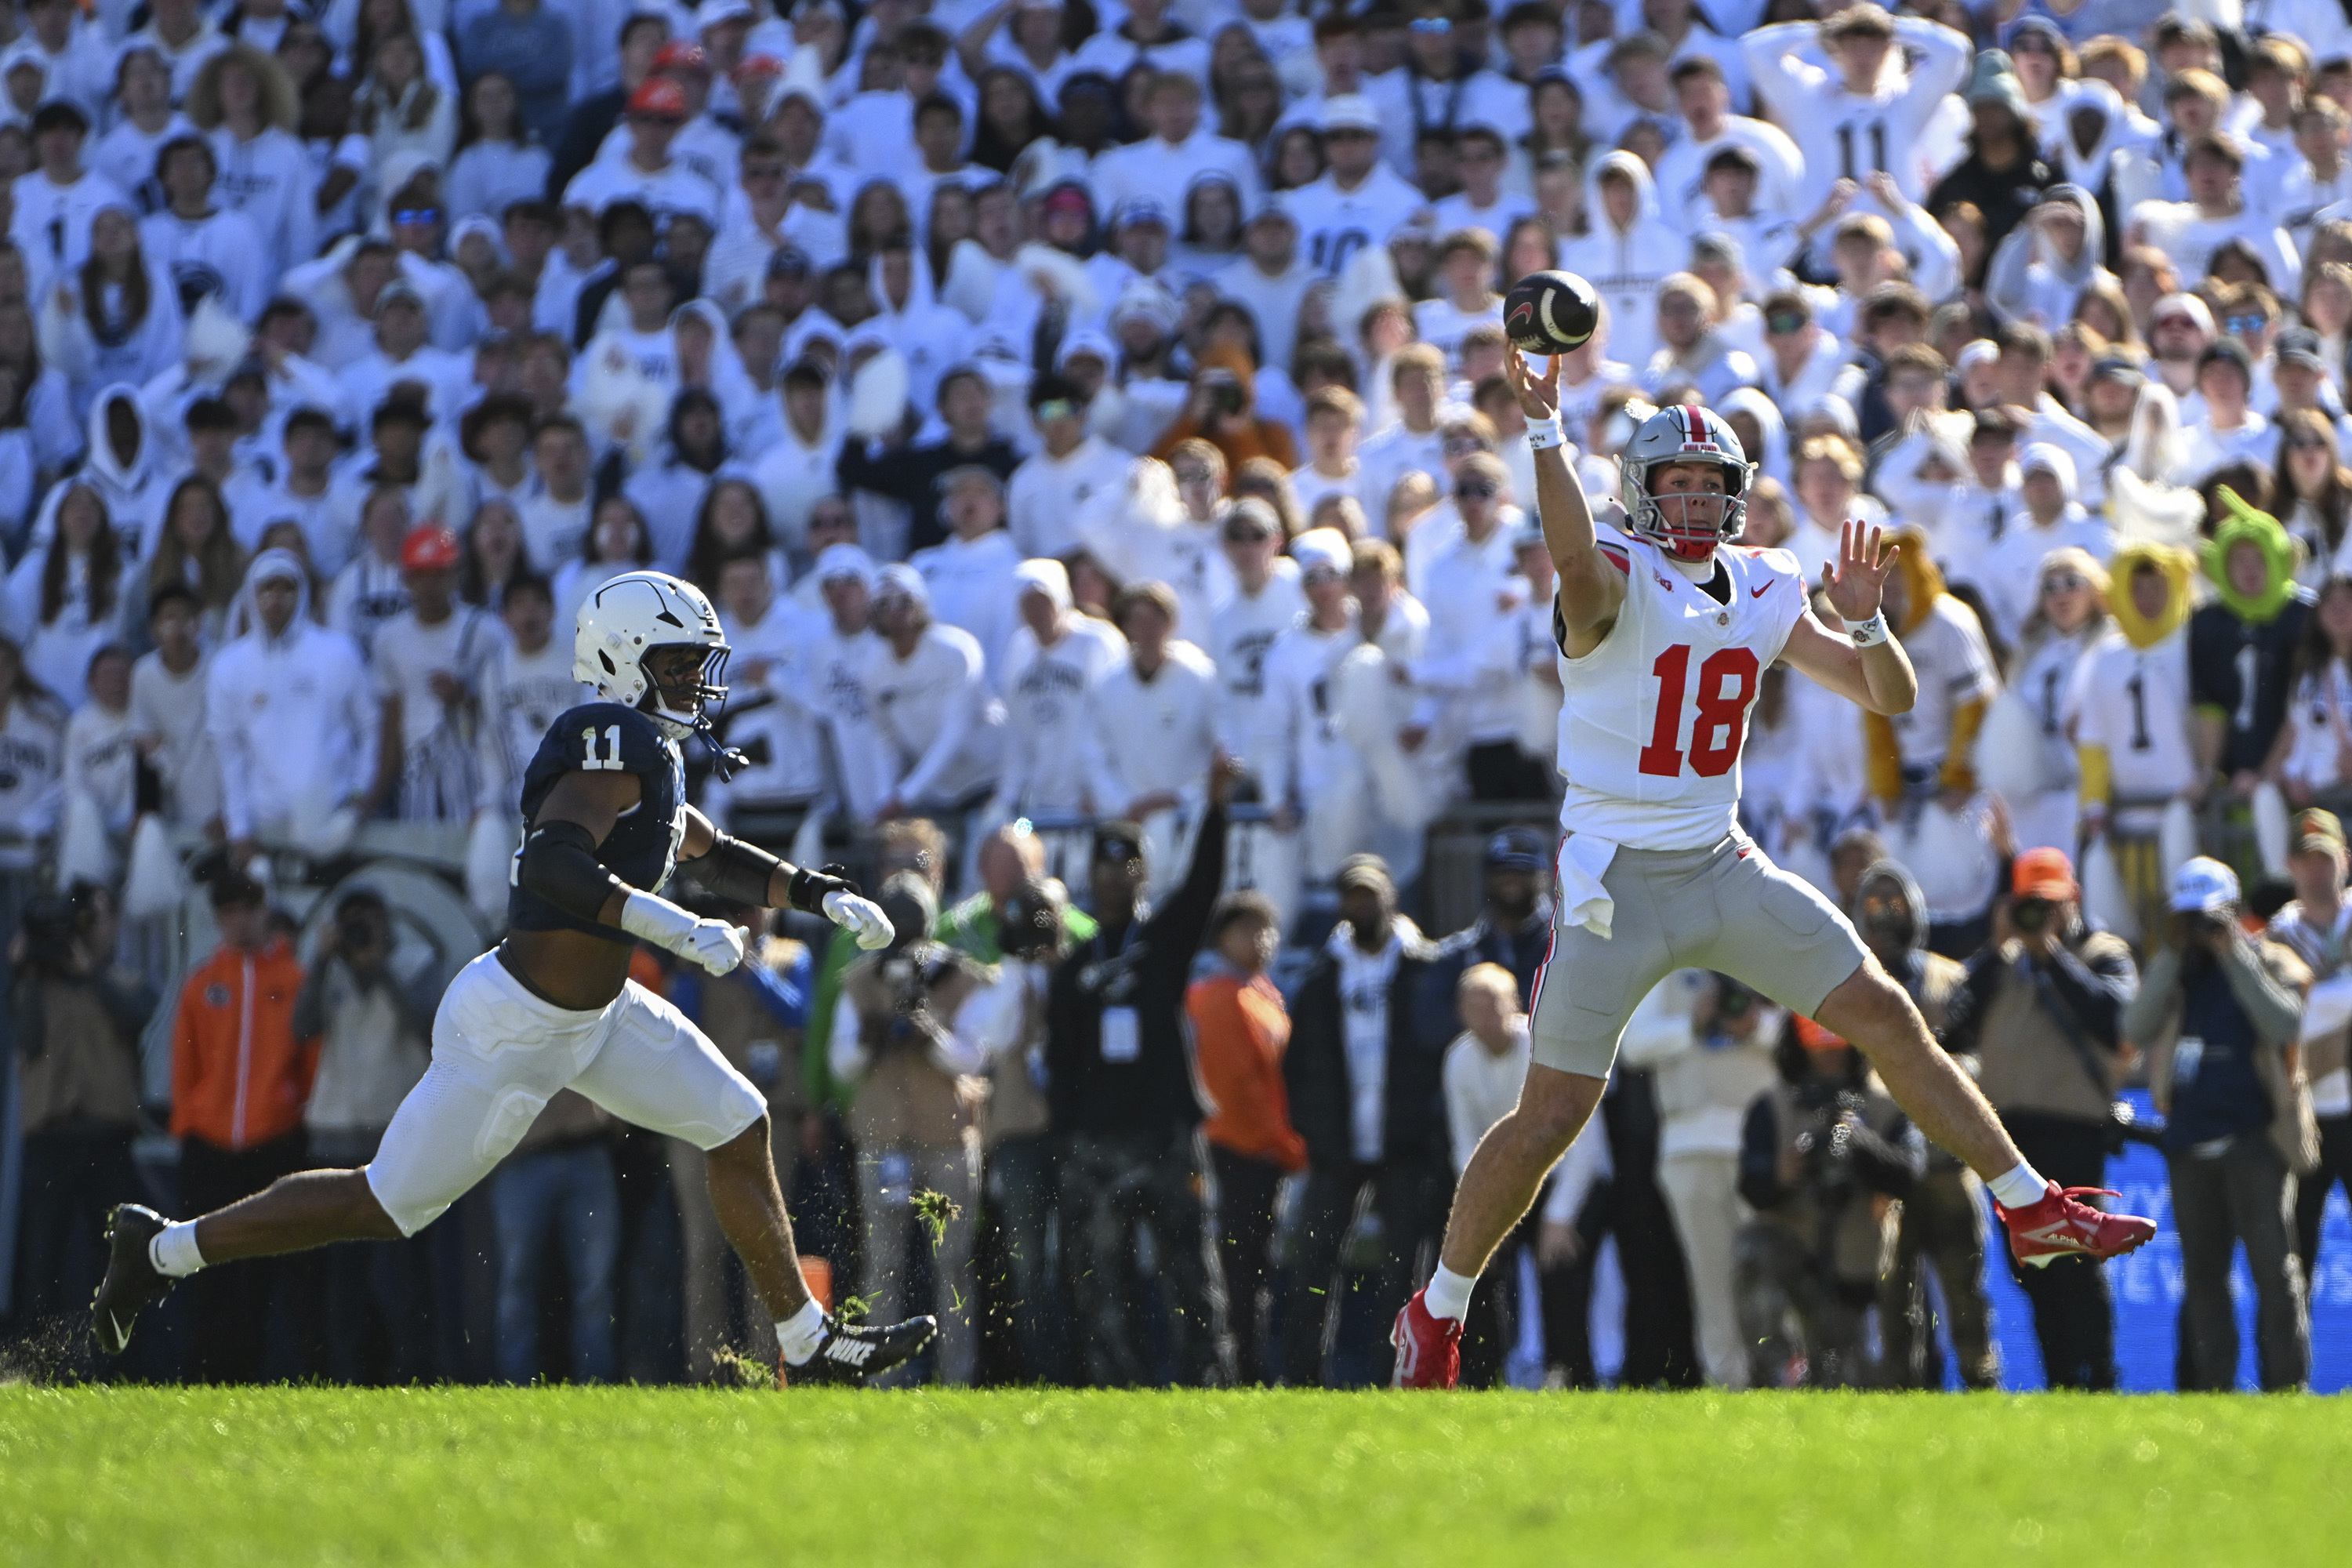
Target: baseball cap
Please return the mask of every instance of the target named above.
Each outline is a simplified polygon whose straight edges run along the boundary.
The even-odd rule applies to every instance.
[[[2242,891],[2237,876],[2229,867],[2215,859],[2200,856],[2183,862],[2174,875],[2168,906],[2175,911],[2213,914],[2226,910],[2239,902]]]
[[[2307,328],[2290,328],[2279,333],[2274,342],[2274,352],[2279,363],[2296,363],[2305,368],[2325,372],[2326,363],[2317,334]]]
[[[1282,531],[1281,520],[1266,502],[1253,497],[1240,500],[1230,509],[1222,523],[1221,532],[1226,540],[1278,538]]]
[[[1844,1038],[1832,1033],[1811,1018],[1800,1016],[1795,1020],[1795,1032],[1801,1047],[1812,1051],[1824,1051],[1844,1047],[1848,1043]]]
[[[807,277],[813,269],[811,258],[796,246],[786,244],[772,253],[766,270],[769,277],[797,279]]]
[[[1304,575],[1321,570],[1345,576],[1351,566],[1352,553],[1346,535],[1336,528],[1318,528],[1302,532],[1291,544],[1290,552]]]
[[[2012,866],[2011,892],[2015,898],[2059,900],[2076,897],[2077,889],[2069,858],[2063,850],[2053,847],[2036,847],[2018,856]]]
[[[1527,826],[1514,826],[1499,831],[1489,839],[1484,857],[1484,869],[1490,870],[1506,869],[1535,873],[1543,869],[1548,858],[1546,840],[1538,830]]]
[[[1335,879],[1335,888],[1341,895],[1356,888],[1367,888],[1384,893],[1393,890],[1393,879],[1383,859],[1373,854],[1359,854],[1349,857],[1342,864]]]
[[[379,317],[394,303],[404,301],[422,308],[424,301],[415,288],[404,279],[394,279],[379,290],[375,305],[375,314]]]
[[[1003,493],[1003,481],[993,470],[982,464],[971,463],[956,466],[941,473],[935,481],[938,492],[944,497],[967,479],[976,479],[983,482],[1000,496]]]
[[[905,596],[919,605],[929,606],[930,600],[928,585],[919,572],[909,564],[895,563],[881,568],[875,581],[875,595],[877,600]]]
[[[2126,355],[2110,354],[2100,358],[2094,363],[2088,376],[2092,380],[2115,380],[2135,387],[2144,384],[2146,377],[2142,366]]]
[[[2039,471],[2052,474],[2069,493],[2073,491],[2077,477],[2075,465],[2071,456],[2059,447],[2046,442],[2034,442],[2027,445],[2020,456],[2021,477]]]
[[[710,68],[707,56],[698,44],[688,39],[672,39],[656,51],[652,68],[656,72],[673,69],[688,69],[708,74]]]
[[[401,551],[401,566],[405,571],[431,571],[455,569],[460,563],[460,549],[456,533],[436,523],[425,523],[414,528],[404,539]]]
[[[2347,839],[2340,819],[2332,812],[2319,808],[2309,808],[2296,814],[2294,823],[2294,845],[2295,852],[2321,851],[2341,856],[2347,852]]]
[[[2214,321],[2210,309],[2202,299],[2190,294],[2178,293],[2160,298],[2151,309],[2151,326],[2174,317],[2184,317],[2208,334],[2214,330]]]
[[[1381,129],[1381,119],[1370,100],[1361,94],[1339,94],[1326,100],[1319,120],[1319,130],[1326,135],[1343,131],[1356,131],[1377,134]]]
[[[1164,227],[1171,226],[1167,210],[1158,199],[1148,196],[1131,196],[1121,201],[1114,211],[1112,227],[1118,228],[1139,224],[1156,223]]]
[[[876,569],[870,557],[863,548],[854,543],[839,542],[826,547],[818,556],[813,567],[814,574],[820,587],[835,581],[854,578],[871,589],[876,582]]]
[[[684,89],[675,81],[662,76],[652,76],[640,85],[628,101],[627,114],[683,121],[688,111]]]
[[[2198,358],[2197,368],[2200,373],[2210,364],[2226,362],[2250,379],[2252,372],[2251,358],[2243,345],[2234,338],[2219,338],[2204,347]]]

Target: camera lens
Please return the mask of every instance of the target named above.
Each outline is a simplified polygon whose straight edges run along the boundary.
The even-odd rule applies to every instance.
[[[2047,900],[2036,899],[2019,900],[2011,910],[2011,922],[2018,930],[2029,931],[2039,931],[2047,922],[2051,907]]]

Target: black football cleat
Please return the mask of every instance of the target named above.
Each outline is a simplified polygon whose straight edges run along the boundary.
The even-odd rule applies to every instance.
[[[844,1324],[827,1315],[824,1339],[807,1362],[796,1364],[780,1362],[779,1381],[782,1385],[830,1384],[857,1385],[870,1382],[923,1352],[937,1336],[937,1320],[927,1315],[892,1325]]]
[[[126,1348],[138,1313],[167,1293],[176,1281],[156,1270],[150,1258],[150,1241],[168,1225],[164,1217],[140,1205],[121,1205],[110,1213],[105,1234],[110,1245],[109,1268],[92,1300],[92,1327],[99,1344],[110,1355],[120,1355]]]

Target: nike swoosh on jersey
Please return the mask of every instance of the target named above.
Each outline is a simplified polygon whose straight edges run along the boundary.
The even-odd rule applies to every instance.
[[[1759,598],[1772,586],[1770,583],[1751,589],[1751,598]]]

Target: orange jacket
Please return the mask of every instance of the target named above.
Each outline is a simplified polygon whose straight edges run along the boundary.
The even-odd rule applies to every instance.
[[[303,973],[290,945],[281,939],[255,954],[223,944],[206,963],[190,973],[180,995],[174,1023],[172,1132],[228,1150],[241,1150],[284,1135],[299,1128],[319,1060],[319,1040],[297,1038],[291,1019]]]
[[[1244,982],[1230,973],[1194,982],[1186,994],[1186,1011],[1193,1032],[1200,1078],[1215,1110],[1203,1125],[1209,1142],[1236,1153],[1277,1163],[1286,1171],[1299,1171],[1307,1165],[1307,1144],[1290,1122],[1281,1063],[1291,1028],[1280,992],[1262,974]]]

